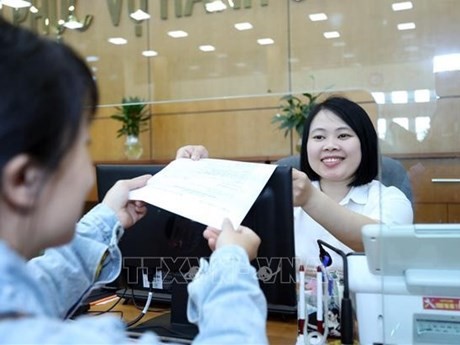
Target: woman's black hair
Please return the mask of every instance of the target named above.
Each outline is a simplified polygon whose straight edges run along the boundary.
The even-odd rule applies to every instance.
[[[12,25],[0,17],[0,140],[1,144],[0,155],[0,171],[11,158],[20,153],[25,153],[31,156],[37,163],[50,170],[56,168],[75,141],[77,137],[85,116],[93,117],[98,101],[98,90],[91,72],[82,58],[68,46],[37,35],[27,29]]]
[[[310,180],[315,181],[320,180],[320,176],[312,169],[308,161],[307,152],[308,139],[312,121],[321,110],[329,110],[344,121],[357,135],[360,141],[362,158],[353,179],[347,186],[358,186],[366,184],[370,182],[377,177],[378,171],[378,139],[376,131],[368,115],[364,109],[356,103],[346,98],[337,96],[332,96],[317,105],[313,108],[305,121],[301,147],[300,162],[301,170],[306,173]]]

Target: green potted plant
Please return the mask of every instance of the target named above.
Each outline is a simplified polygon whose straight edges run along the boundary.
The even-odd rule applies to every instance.
[[[122,126],[117,130],[117,137],[126,136],[125,145],[125,154],[128,159],[139,159],[143,152],[142,144],[139,138],[139,134],[148,128],[148,124],[147,122],[150,118],[149,111],[146,103],[141,99],[137,97],[124,97],[120,106],[115,107],[118,112],[112,115],[111,118],[121,122]]]
[[[307,93],[302,93],[303,98],[292,95],[286,95],[281,98],[280,112],[275,115],[272,119],[272,123],[278,124],[278,129],[284,130],[284,135],[285,137],[294,130],[295,130],[301,139],[305,120],[312,109],[316,104],[317,99],[321,96],[322,93],[317,94]]]

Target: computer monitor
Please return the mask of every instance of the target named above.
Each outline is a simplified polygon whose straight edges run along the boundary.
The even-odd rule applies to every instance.
[[[165,303],[170,301],[170,283],[174,280],[173,273],[179,271],[186,276],[192,274],[194,267],[198,266],[199,257],[208,257],[211,253],[206,241],[201,237],[205,226],[155,206],[147,204],[147,215],[125,232],[118,244],[123,257],[122,272],[116,281],[109,286],[121,288],[129,287],[134,290],[134,297],[141,299],[147,296],[146,289],[142,275],[147,274],[149,281],[153,279],[159,267],[163,275],[162,279],[156,283],[156,298],[163,298]],[[123,179],[128,179],[147,174],[153,175],[163,169],[164,165],[112,164],[97,164],[96,173],[98,200],[102,200],[108,190],[113,186],[116,181]]]
[[[211,252],[202,234],[204,225],[148,204],[148,214],[131,228],[126,231],[119,243],[123,258],[123,271],[116,283],[121,289],[127,286],[135,289],[134,297],[146,300],[148,288],[142,279],[146,272],[150,281],[156,276],[156,296],[164,301],[171,300],[171,314],[158,319],[150,320],[136,327],[134,331],[152,330],[166,338],[193,338],[198,331],[195,326],[189,324],[186,315],[187,296],[186,285],[196,271],[201,257],[209,257]],[[295,316],[297,312],[296,284],[293,220],[292,187],[291,167],[277,166],[274,172],[242,223],[255,231],[261,238],[258,256],[251,264],[256,268],[260,284],[268,303],[268,312]],[[118,180],[130,178],[144,174],[154,174],[162,169],[162,165],[144,165],[128,164],[120,165],[98,164],[96,168],[96,173],[99,201],[103,198],[108,189]]]

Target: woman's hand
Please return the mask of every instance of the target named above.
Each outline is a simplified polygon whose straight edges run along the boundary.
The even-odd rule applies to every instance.
[[[296,206],[304,206],[310,199],[314,187],[312,186],[311,182],[305,173],[293,168],[292,171],[293,196],[293,204],[296,208]]]
[[[208,158],[209,155],[207,150],[204,146],[200,145],[189,145],[181,147],[177,150],[176,155],[176,159],[181,158],[189,158],[193,160],[198,160],[202,158]]]
[[[218,249],[226,245],[237,245],[243,248],[248,255],[250,261],[257,257],[257,252],[261,241],[258,235],[252,230],[244,226],[240,226],[235,230],[229,220],[225,219],[222,226],[222,230],[219,230],[209,227],[204,231],[203,236],[208,240],[208,244],[213,251]]]
[[[128,200],[129,191],[145,186],[151,175],[144,175],[128,180],[119,180],[114,185],[106,194],[102,202],[112,209],[116,214],[122,226],[126,229],[132,226],[139,220],[145,216],[147,210],[144,202],[138,201]]]

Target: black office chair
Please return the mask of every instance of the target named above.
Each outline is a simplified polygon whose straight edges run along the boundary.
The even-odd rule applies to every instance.
[[[402,164],[398,161],[394,159],[387,156],[382,156],[381,162],[381,173],[378,179],[386,186],[394,186],[401,190],[404,193],[411,203],[413,203],[412,187],[406,170]],[[300,169],[300,155],[293,155],[291,156],[285,157],[274,163],[280,165],[285,165],[290,166],[297,169]]]

